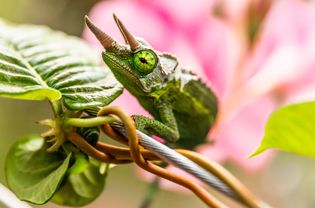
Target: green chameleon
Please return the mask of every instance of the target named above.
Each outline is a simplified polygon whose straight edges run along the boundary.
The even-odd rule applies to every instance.
[[[102,54],[103,59],[119,82],[132,94],[136,97],[139,102],[154,118],[154,119],[139,115],[133,115],[138,131],[139,130],[150,135],[155,135],[164,138],[167,142],[179,147],[188,148],[192,148],[205,142],[205,138],[215,119],[217,112],[217,101],[216,97],[210,89],[205,85],[193,74],[189,71],[180,67],[176,58],[172,55],[154,50],[150,45],[140,38],[135,38],[126,28],[118,18],[114,14],[114,19],[127,44],[120,44],[108,35],[103,32],[91,22],[86,15],[86,24],[106,50]]]

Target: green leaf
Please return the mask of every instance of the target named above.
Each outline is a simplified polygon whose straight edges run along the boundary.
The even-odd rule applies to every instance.
[[[315,157],[315,102],[308,102],[304,103],[286,106],[278,110],[271,115],[267,123],[265,131],[265,135],[262,142],[259,147],[250,157],[255,156],[270,148],[276,148],[280,150],[298,154],[305,156],[311,157]]]
[[[13,145],[8,154],[6,159],[5,170],[7,182],[11,190],[22,200],[28,201],[35,204],[42,204],[48,201],[53,195],[59,186],[68,168],[70,157],[70,153],[66,159],[60,154],[56,152],[52,153],[46,153],[47,146],[44,142],[44,138],[32,136],[20,140],[15,144]]]
[[[52,199],[52,201],[58,204],[70,206],[81,206],[85,205],[89,203],[95,199],[100,195],[104,188],[105,180],[106,173],[102,174],[100,171],[100,163],[95,161],[95,162],[88,160],[85,155],[81,154],[76,156],[76,160],[74,164],[68,171],[68,175],[57,192],[55,194]]]
[[[106,105],[116,98],[121,93],[122,88],[109,70],[101,66],[98,55],[81,40],[77,38],[69,36],[61,32],[54,31],[44,26],[24,25],[14,25],[0,20],[0,96],[20,99],[41,100],[45,99],[54,100],[58,100],[63,96],[63,101],[66,107],[72,110],[81,110]]]

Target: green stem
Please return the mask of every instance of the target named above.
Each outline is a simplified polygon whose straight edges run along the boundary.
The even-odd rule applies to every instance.
[[[59,116],[63,113],[62,110],[61,102],[59,101],[49,101],[51,105],[55,118],[61,117]]]
[[[66,125],[78,127],[92,127],[101,125],[107,123],[119,122],[119,120],[111,116],[103,116],[103,117],[85,118],[86,119],[76,118],[66,118],[64,122],[65,124]]]
[[[140,208],[149,208],[151,205],[152,204],[157,192],[158,192],[159,188],[159,182],[161,180],[157,177],[155,177],[154,181],[149,185],[148,190],[146,193],[144,198],[139,207]]]

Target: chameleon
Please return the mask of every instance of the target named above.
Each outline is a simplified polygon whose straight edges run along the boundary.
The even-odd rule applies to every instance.
[[[153,117],[153,119],[140,115],[133,115],[137,129],[149,135],[155,135],[164,139],[167,144],[182,148],[191,149],[200,144],[205,143],[207,135],[215,120],[217,113],[217,99],[212,90],[208,87],[194,74],[191,71],[180,66],[176,57],[168,53],[157,51],[148,43],[143,39],[135,36],[130,33],[120,19],[113,13],[113,17],[126,43],[119,43],[99,28],[85,15],[85,22],[88,27],[105,49],[102,53],[102,57],[104,61],[116,78],[123,86],[127,90],[136,98],[143,108],[149,112]]]

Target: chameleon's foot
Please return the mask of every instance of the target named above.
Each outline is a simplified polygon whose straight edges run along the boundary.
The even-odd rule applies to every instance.
[[[151,136],[155,134],[153,131],[148,129],[147,122],[146,122],[148,118],[144,117],[146,116],[135,115],[131,115],[132,118],[135,122],[137,130],[138,130],[144,133],[149,136]]]
[[[158,120],[151,119],[141,115],[132,115],[131,117],[133,118],[136,124],[137,129],[142,132],[148,135],[155,135],[164,139],[172,143],[176,142],[179,138],[179,133],[178,131],[171,128],[161,122],[157,121]]]

